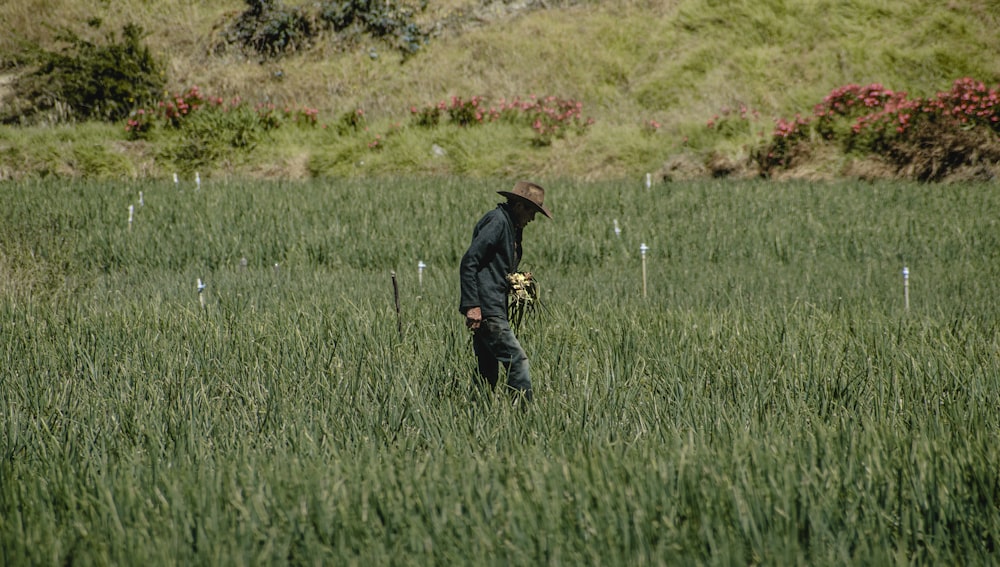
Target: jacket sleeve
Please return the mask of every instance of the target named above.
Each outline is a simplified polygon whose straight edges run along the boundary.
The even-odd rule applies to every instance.
[[[502,239],[504,227],[503,218],[494,214],[487,214],[477,225],[474,230],[471,244],[461,260],[460,267],[460,280],[461,294],[459,310],[463,315],[471,308],[481,306],[479,287],[480,280],[479,275],[481,271],[497,254],[497,248]]]

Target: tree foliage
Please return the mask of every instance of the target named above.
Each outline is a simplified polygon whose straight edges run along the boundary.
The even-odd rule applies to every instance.
[[[124,25],[120,34],[108,34],[101,43],[86,39],[69,29],[60,30],[58,39],[65,46],[58,50],[46,50],[35,48],[37,67],[14,85],[14,98],[6,105],[9,109],[0,118],[5,123],[55,122],[88,119],[115,121],[125,118],[131,110],[156,99],[162,91],[165,84],[165,76],[160,63],[143,43],[144,30],[132,23]],[[100,27],[100,20],[94,19],[87,23],[94,28]]]
[[[227,31],[222,44],[218,46],[217,51],[225,50],[227,45],[234,45],[246,51],[268,58],[275,58],[306,49],[315,44],[322,32],[332,32],[335,42],[348,43],[360,36],[368,36],[385,43],[405,56],[414,55],[430,36],[414,22],[415,8],[393,0],[337,0],[320,2],[304,7],[286,7],[278,0],[246,0],[247,9],[238,15]],[[422,0],[419,9],[426,8],[426,0]]]

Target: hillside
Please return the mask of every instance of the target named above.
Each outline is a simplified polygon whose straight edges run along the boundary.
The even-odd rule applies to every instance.
[[[888,0],[880,2],[780,1],[718,3],[710,0],[582,2],[501,2],[454,0],[433,3],[414,17],[430,38],[414,56],[405,59],[382,42],[364,38],[346,45],[321,34],[311,46],[271,60],[222,45],[226,29],[247,6],[243,1],[183,2],[153,7],[139,0],[10,0],[0,6],[0,26],[13,32],[0,39],[0,97],[15,78],[31,69],[30,44],[55,48],[56,31],[63,27],[97,38],[132,22],[148,31],[146,42],[165,65],[167,90],[175,94],[196,85],[211,96],[316,110],[320,125],[332,126],[345,115],[363,108],[368,132],[346,138],[318,128],[316,132],[281,131],[259,142],[250,154],[224,156],[205,165],[207,174],[298,178],[321,175],[394,174],[532,175],[589,179],[639,176],[663,170],[665,163],[691,162],[695,175],[714,159],[737,174],[762,135],[770,132],[777,118],[807,113],[833,89],[846,84],[882,83],[888,88],[924,96],[948,89],[954,79],[968,76],[994,86],[1000,79],[1000,5],[986,1]],[[161,140],[127,142],[120,125],[72,127],[0,127],[0,178],[31,175],[162,176],[182,165],[163,156]],[[582,103],[582,114],[595,122],[586,134],[532,148],[522,132],[501,128],[412,130],[410,109],[460,97],[484,96],[491,100],[553,96]],[[855,170],[851,156],[817,151],[793,176],[834,176]],[[705,125],[715,117],[737,107],[749,109],[753,117],[736,132],[721,134]],[[397,135],[384,151],[367,152],[377,136]],[[81,24],[95,17],[102,21],[96,30]]]

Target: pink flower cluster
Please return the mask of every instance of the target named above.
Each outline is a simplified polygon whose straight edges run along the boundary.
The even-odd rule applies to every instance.
[[[220,97],[206,97],[196,85],[183,92],[157,102],[151,110],[141,108],[132,112],[125,125],[126,134],[133,139],[142,138],[158,124],[166,127],[179,128],[187,118],[197,112],[205,111],[230,112],[242,110],[245,104],[238,96],[227,102]],[[286,106],[280,113],[273,104],[259,104],[254,109],[265,128],[278,128],[286,121],[305,126],[315,126],[318,122],[318,110],[310,107],[296,109]]]
[[[1000,95],[997,89],[989,89],[983,82],[968,78],[961,78],[954,82],[950,91],[936,93],[935,97],[908,99],[905,92],[896,93],[885,91],[891,95],[878,100],[869,106],[879,108],[872,114],[905,112],[929,114],[950,117],[962,124],[977,123],[991,126],[1000,121]]]
[[[763,162],[766,168],[788,165],[790,152],[797,144],[801,140],[807,137],[808,132],[807,127],[809,123],[809,119],[797,114],[792,120],[786,120],[782,118],[777,119],[774,131],[771,136],[771,141],[766,150]]]
[[[791,120],[787,120],[783,118],[778,118],[773,133],[774,138],[795,138],[805,133],[805,127],[809,124],[810,120],[798,114]]]
[[[983,82],[966,77],[954,81],[950,90],[925,98],[909,98],[905,92],[891,90],[877,83],[864,86],[851,84],[836,88],[814,107],[812,118],[796,116],[794,120],[777,119],[766,158],[780,165],[796,141],[807,136],[811,126],[824,139],[843,143],[848,150],[878,151],[894,140],[904,141],[914,134],[916,125],[930,125],[939,129],[985,127],[1000,134],[1000,89],[987,87]]]
[[[653,119],[648,119],[650,120],[643,121],[640,127],[643,134],[649,135],[653,135],[657,133],[661,127],[661,124],[657,121]]]
[[[135,137],[150,131],[156,122],[162,122],[167,126],[178,127],[185,117],[203,107],[208,103],[218,106],[222,105],[222,99],[211,99],[206,101],[198,86],[192,86],[187,91],[157,102],[153,109],[138,109],[132,112],[130,118],[126,121],[125,132]]]
[[[906,92],[895,92],[877,83],[865,86],[851,84],[836,88],[814,107],[813,114],[816,119],[816,130],[824,139],[831,140],[841,137],[848,133],[844,128],[845,119],[855,119],[849,133],[858,134],[865,124],[886,110],[895,108],[906,100]]]
[[[308,107],[304,107],[296,111],[286,108],[286,114],[292,116],[295,123],[299,125],[314,126],[318,123],[319,109]]]
[[[551,96],[541,98],[531,95],[526,101],[516,98],[511,101],[500,99],[496,108],[491,108],[490,112],[491,120],[503,120],[515,123],[528,122],[535,134],[534,143],[538,145],[550,145],[553,139],[564,137],[568,131],[581,135],[595,122],[592,118],[583,118],[583,102]]]
[[[1000,133],[1000,88],[987,88],[984,83],[968,78],[963,78],[955,81],[950,91],[937,94],[935,98],[924,102],[923,112],[935,112],[945,116],[949,116],[963,125],[969,124],[984,125]]]
[[[879,84],[865,86],[849,85],[836,89],[814,108],[814,114],[817,119],[817,129],[827,140],[836,137],[835,123],[842,118],[854,119],[849,129],[852,134],[859,135],[867,131],[876,130],[881,133],[905,134],[917,120],[931,120],[943,125],[975,126],[979,125],[1000,131],[1000,91],[986,87],[985,83],[969,78],[961,78],[954,82],[950,91],[937,93],[934,97],[909,99],[906,92],[896,92],[885,88]]]
[[[536,143],[543,145],[551,143],[552,139],[562,137],[570,130],[581,135],[593,122],[592,118],[583,119],[582,112],[583,106],[582,102],[551,96],[540,98],[533,95],[523,100],[517,97],[509,101],[502,98],[487,109],[483,97],[474,96],[466,100],[456,96],[451,97],[450,103],[444,101],[428,105],[421,109],[411,105],[410,111],[416,125],[426,127],[433,127],[439,125],[443,115],[447,115],[451,123],[461,126],[469,126],[501,121],[530,126],[534,132]]]
[[[286,105],[279,110],[277,106],[272,103],[261,103],[254,106],[254,111],[259,117],[266,128],[271,129],[278,128],[287,121],[302,126],[315,126],[318,122],[318,109],[307,107],[296,109]]]
[[[125,130],[128,135],[134,137],[139,137],[149,131],[152,126],[152,121],[147,118],[145,109],[140,108],[130,115],[132,116],[126,120]]]

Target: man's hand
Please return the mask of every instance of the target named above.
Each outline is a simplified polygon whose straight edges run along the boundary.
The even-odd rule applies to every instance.
[[[482,322],[482,315],[480,307],[473,307],[468,310],[466,314],[466,324],[469,329],[474,331],[478,329]]]

